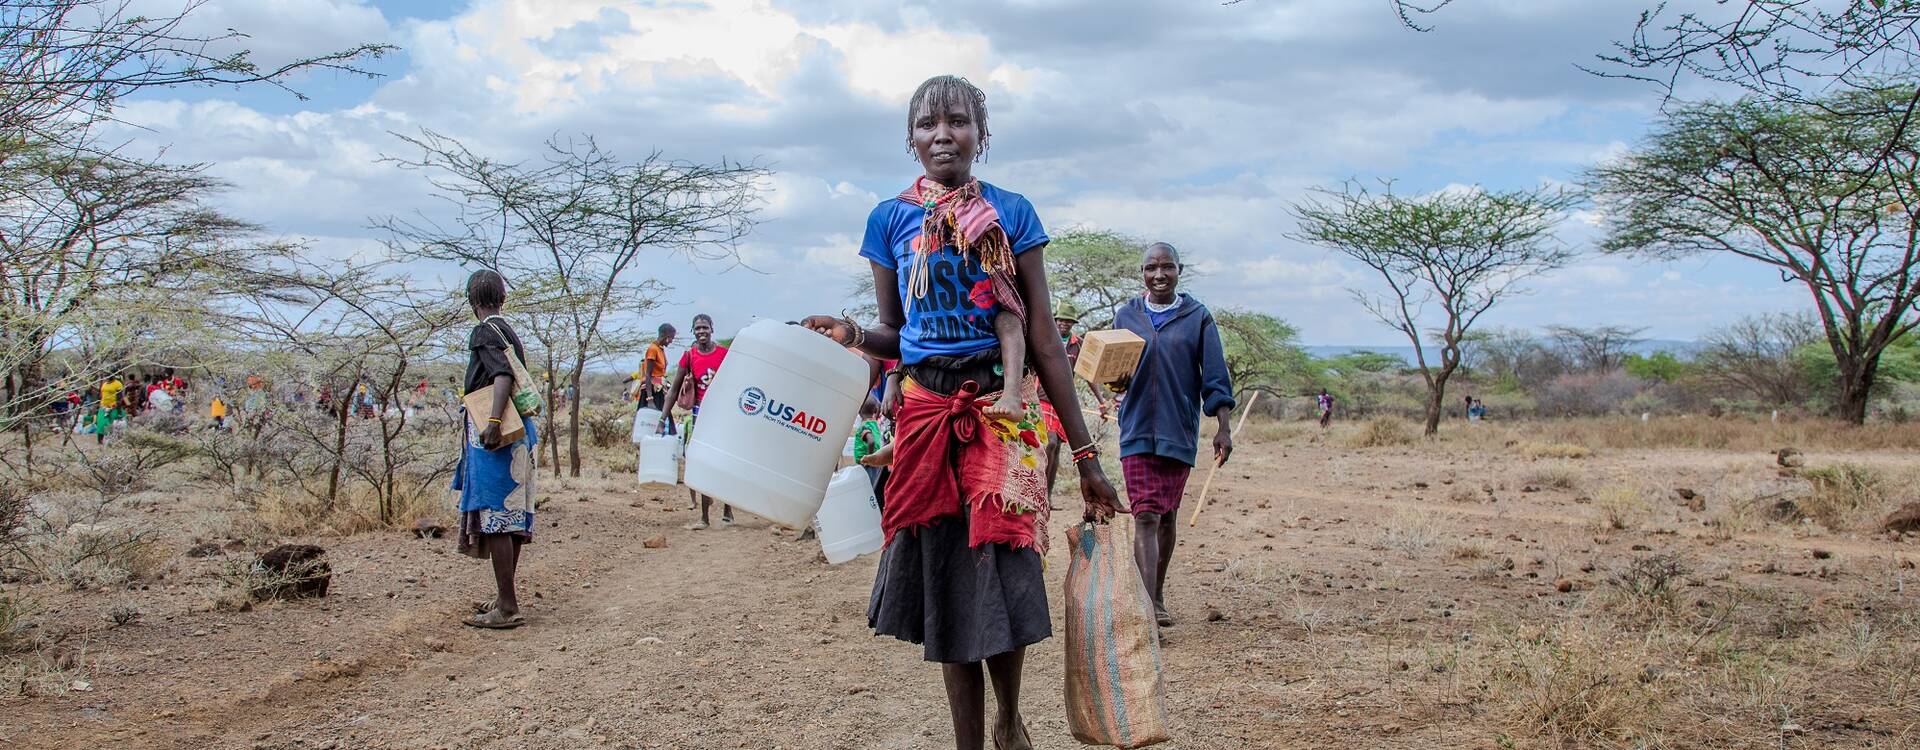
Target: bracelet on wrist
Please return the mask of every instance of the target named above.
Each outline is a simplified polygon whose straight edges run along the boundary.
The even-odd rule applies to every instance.
[[[852,332],[852,338],[845,348],[854,349],[859,349],[864,345],[866,336],[866,330],[850,317],[846,317],[841,320],[847,324]]]
[[[497,417],[490,417],[487,421],[492,424],[502,424],[502,419]]]

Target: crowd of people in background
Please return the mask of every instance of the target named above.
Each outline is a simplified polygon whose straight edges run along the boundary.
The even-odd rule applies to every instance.
[[[425,378],[395,394],[390,405],[367,383],[271,386],[263,376],[251,373],[236,383],[221,375],[204,376],[200,387],[189,389],[188,379],[175,369],[128,368],[82,384],[63,381],[53,386],[54,397],[45,405],[49,427],[58,433],[92,435],[98,445],[106,443],[119,428],[131,423],[157,423],[156,415],[170,415],[181,419],[164,428],[177,431],[192,429],[231,430],[269,418],[276,408],[312,409],[323,415],[373,419],[382,415],[412,417],[435,405],[430,381]],[[440,404],[447,415],[454,416],[459,408],[456,378],[442,388]]]

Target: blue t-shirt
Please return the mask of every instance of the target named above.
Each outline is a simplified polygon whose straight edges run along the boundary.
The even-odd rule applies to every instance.
[[[907,322],[900,332],[901,363],[915,365],[929,356],[963,356],[996,347],[993,317],[1001,307],[992,295],[990,279],[976,257],[963,255],[950,245],[937,251],[928,259],[929,287],[925,298],[912,298],[909,286],[914,257],[911,242],[920,236],[926,209],[895,197],[882,202],[870,214],[860,254],[875,263],[895,271]],[[1015,255],[1049,243],[1041,221],[1025,197],[981,182],[981,196],[993,206]]]
[[[1164,327],[1172,318],[1179,307],[1177,304],[1175,306],[1163,311],[1155,311],[1150,308],[1147,311],[1148,318],[1152,326],[1156,331]]]

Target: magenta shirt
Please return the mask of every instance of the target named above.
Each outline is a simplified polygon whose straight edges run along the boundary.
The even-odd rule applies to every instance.
[[[714,374],[720,366],[727,353],[727,348],[717,345],[711,353],[701,353],[696,346],[684,353],[678,365],[688,376],[694,387],[694,402],[696,406],[703,401]]]

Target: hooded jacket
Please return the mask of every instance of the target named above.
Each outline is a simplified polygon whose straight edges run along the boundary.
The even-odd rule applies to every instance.
[[[1152,324],[1142,296],[1131,299],[1117,308],[1114,327],[1128,329],[1146,340],[1146,345],[1119,412],[1122,457],[1149,454],[1179,460],[1192,466],[1196,461],[1200,413],[1213,416],[1236,405],[1216,322],[1207,307],[1183,292],[1171,318],[1157,331]]]

